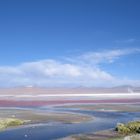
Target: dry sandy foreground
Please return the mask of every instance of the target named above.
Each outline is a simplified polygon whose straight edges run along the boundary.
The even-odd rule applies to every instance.
[[[56,140],[140,140],[140,134],[133,135],[129,136],[124,136],[120,134],[119,134],[113,130],[104,130],[106,131],[95,132],[97,133],[92,133],[92,132],[87,134],[83,134],[75,135],[59,139]]]

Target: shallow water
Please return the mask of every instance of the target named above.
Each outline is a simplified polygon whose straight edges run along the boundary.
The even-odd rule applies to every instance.
[[[49,111],[67,112],[80,113],[88,115],[92,115],[92,116],[96,117],[96,119],[92,121],[78,124],[70,124],[52,123],[40,124],[25,126],[27,127],[23,127],[16,129],[11,129],[1,132],[0,133],[0,140],[44,140],[52,140],[63,137],[73,134],[83,133],[90,132],[96,132],[96,131],[108,129],[113,128],[115,127],[116,123],[121,122],[126,122],[140,118],[140,113],[120,112],[109,112],[91,111],[77,110],[70,108],[72,109],[68,109],[58,108],[60,109],[54,108],[53,109],[49,109]],[[40,110],[46,110],[47,112],[48,108],[40,108]]]

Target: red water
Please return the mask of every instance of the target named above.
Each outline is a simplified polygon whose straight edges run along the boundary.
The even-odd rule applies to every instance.
[[[39,106],[54,105],[58,105],[63,104],[61,105],[65,104],[76,103],[88,104],[86,103],[135,103],[140,104],[140,99],[110,99],[108,100],[58,100],[44,101],[46,100],[42,101],[37,101],[39,100],[31,101],[25,101],[21,100],[23,101],[11,100],[0,100],[0,107],[34,107]]]

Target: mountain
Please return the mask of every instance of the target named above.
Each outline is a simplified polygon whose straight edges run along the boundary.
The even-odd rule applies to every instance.
[[[76,94],[74,93],[85,94],[104,93],[128,93],[139,92],[140,94],[140,87],[135,87],[127,85],[128,86],[124,85],[126,86],[110,87],[112,88],[98,87],[87,88],[83,87],[71,88],[52,88],[38,87],[30,86],[22,87],[6,88],[1,88],[0,90],[0,94],[4,95],[9,94],[15,95],[18,94]]]

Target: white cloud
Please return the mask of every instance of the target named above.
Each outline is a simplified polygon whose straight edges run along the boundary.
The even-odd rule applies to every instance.
[[[107,51],[97,52],[91,52],[81,55],[80,58],[81,59],[85,61],[91,62],[95,64],[104,63],[110,63],[114,62],[114,61],[122,56],[128,55],[134,53],[140,52],[140,49],[135,48],[133,49],[119,49]]]
[[[131,50],[115,50],[99,52],[92,52],[88,53],[63,61],[64,62],[57,60],[53,59],[49,59],[32,62],[28,62],[17,65],[16,67],[12,66],[0,66],[0,85],[3,86],[25,86],[29,85],[46,86],[107,86],[117,84],[131,84],[135,83],[140,84],[140,82],[138,81],[129,80],[123,79],[118,79],[109,73],[101,69],[98,65],[98,64],[103,63],[109,62],[109,63],[114,61],[120,57],[124,55],[127,55],[135,52],[140,52],[140,50],[138,49],[135,49]]]
[[[93,68],[90,66],[87,67],[75,64],[66,63],[62,63],[58,61],[54,60],[41,60],[43,61],[31,62],[25,63],[15,67],[0,67],[0,83],[2,83],[1,85],[9,86],[10,84],[13,85],[38,85],[49,86],[53,86],[74,85],[89,85],[92,83],[94,86],[98,80],[98,82],[100,81],[111,80],[113,77],[109,74],[97,68]]]

